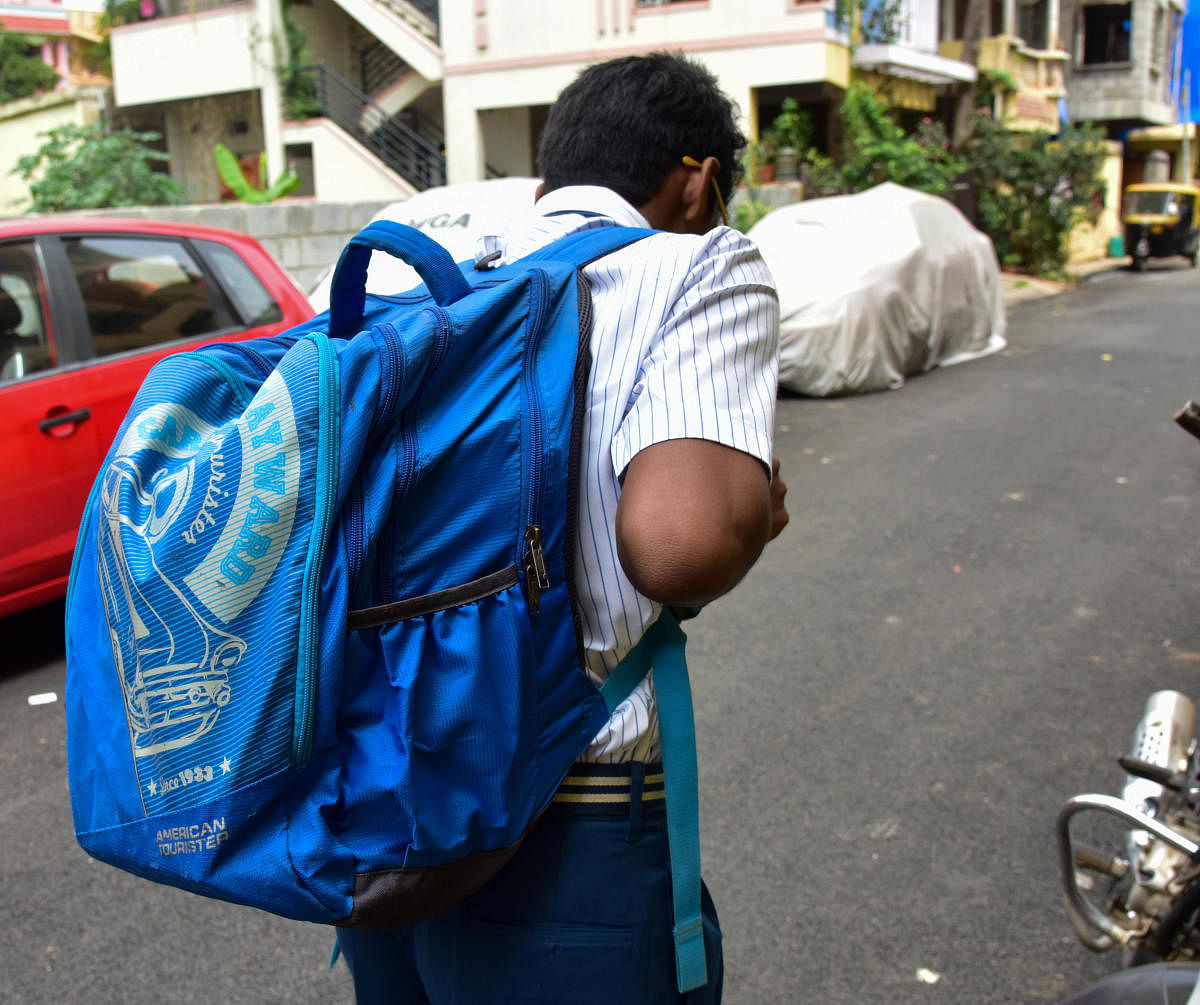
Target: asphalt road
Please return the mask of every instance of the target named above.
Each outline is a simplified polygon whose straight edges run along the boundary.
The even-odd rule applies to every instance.
[[[1200,391],[1200,274],[1168,265],[1143,274],[1109,273],[1055,299],[1019,304],[1010,315],[1009,348],[999,355],[915,378],[899,391],[834,401],[785,398],[779,405],[777,447],[791,491],[792,524],[736,592],[711,607],[689,630],[700,739],[704,866],[725,927],[727,1003],[1052,1003],[1116,967],[1116,957],[1091,955],[1075,941],[1060,906],[1052,822],[1063,800],[1080,791],[1116,792],[1122,779],[1114,758],[1127,750],[1146,696],[1163,687],[1200,694],[1200,591],[1192,581],[1200,504],[1200,445],[1170,421],[1177,408]],[[88,860],[73,842],[66,796],[62,702],[30,705],[29,696],[63,689],[60,608],[0,623],[0,880],[8,922],[0,947],[0,1001],[25,1003],[336,1002],[352,998],[344,967],[329,969],[330,932],[157,887]]]

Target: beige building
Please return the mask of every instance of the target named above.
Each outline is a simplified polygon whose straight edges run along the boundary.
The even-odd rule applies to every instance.
[[[486,0],[251,0],[231,4],[216,0],[156,0],[155,16],[112,30],[115,105],[132,124],[164,133],[173,173],[199,201],[216,199],[221,191],[210,152],[221,141],[243,157],[267,151],[270,178],[289,166],[305,179],[304,192],[326,199],[395,198],[443,182],[536,173],[535,148],[549,105],[580,69],[596,60],[666,48],[691,53],[708,65],[740,107],[744,128],[753,135],[777,114],[785,97],[793,97],[810,113],[817,147],[829,147],[835,109],[852,71],[886,82],[899,105],[924,112],[975,70],[938,52],[938,10],[931,0],[908,0],[898,38],[852,46],[832,0],[536,0],[517,4]],[[297,25],[306,35],[303,53],[287,47]]]

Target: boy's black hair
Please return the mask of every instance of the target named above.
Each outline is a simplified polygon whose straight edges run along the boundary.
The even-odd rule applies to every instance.
[[[589,184],[609,187],[638,208],[659,192],[669,173],[688,155],[699,160],[714,155],[721,162],[716,181],[727,203],[740,170],[740,154],[747,140],[736,125],[734,106],[707,69],[679,54],[657,52],[646,55],[620,58],[588,67],[560,95],[551,108],[540,144],[539,164],[546,192],[569,185]]]

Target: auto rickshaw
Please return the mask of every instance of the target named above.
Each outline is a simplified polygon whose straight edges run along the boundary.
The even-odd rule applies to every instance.
[[[1147,259],[1180,256],[1188,259],[1193,267],[1197,265],[1198,237],[1196,216],[1200,187],[1188,183],[1136,183],[1126,188],[1123,214],[1124,234],[1126,253],[1132,256],[1134,270],[1144,269]]]

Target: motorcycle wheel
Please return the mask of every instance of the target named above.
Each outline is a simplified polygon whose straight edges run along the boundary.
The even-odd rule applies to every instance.
[[[1143,256],[1134,256],[1133,259],[1132,266],[1133,270],[1139,272],[1144,271],[1147,259]]]

